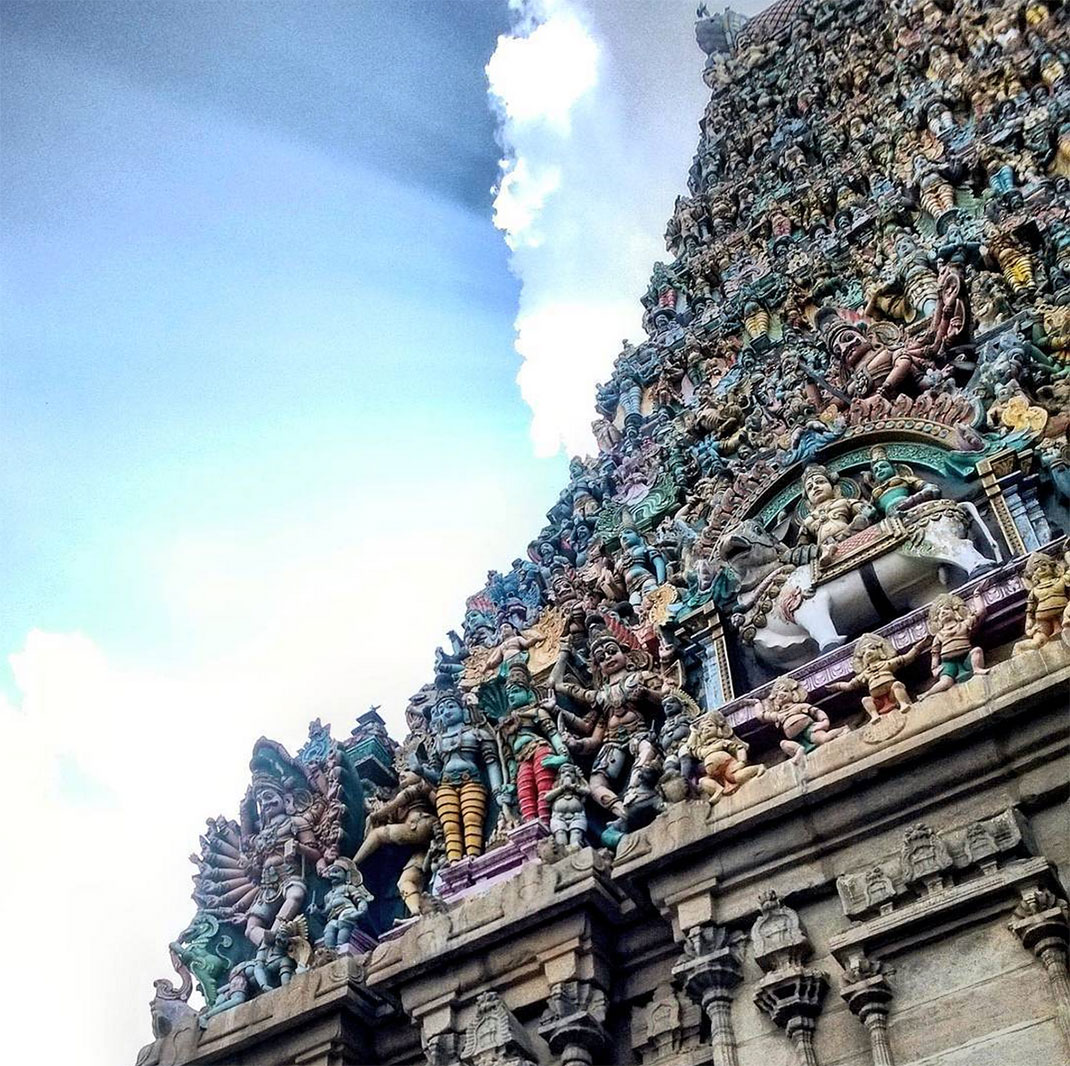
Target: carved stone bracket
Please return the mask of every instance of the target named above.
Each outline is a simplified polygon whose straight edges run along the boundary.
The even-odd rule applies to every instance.
[[[1023,891],[1009,926],[1025,948],[1031,951],[1042,963],[1047,975],[1055,1002],[1056,1017],[1069,1053],[1070,1049],[1070,974],[1068,970],[1068,944],[1070,940],[1070,927],[1067,901],[1058,898],[1049,890],[1037,886]]]
[[[554,986],[548,999],[547,1007],[540,1021],[539,1032],[555,1055],[560,1057],[561,1066],[591,1066],[607,1048],[608,1040],[603,1024],[605,1019],[605,997],[603,991],[589,981],[569,980]]]
[[[711,1026],[711,1042],[715,1066],[738,1066],[737,1044],[731,1017],[731,1005],[735,990],[742,980],[742,961],[744,934],[738,931],[730,932],[719,926],[701,925],[690,930],[684,942],[685,959],[672,968],[673,977],[690,997],[708,1016]]]
[[[775,892],[771,891],[760,896],[761,914],[752,926],[751,935],[756,960],[766,973],[756,989],[754,1000],[759,1009],[784,1031],[794,1046],[798,1062],[803,1066],[819,1066],[813,1037],[829,984],[828,974],[806,968],[803,964],[813,951],[801,919],[795,911],[781,904]]]
[[[429,1038],[424,1047],[424,1053],[427,1060],[428,1066],[459,1066],[463,1040],[461,1035],[453,1031],[445,1030]]]
[[[526,1031],[495,991],[489,991],[480,995],[477,1001],[475,1015],[465,1031],[460,1061],[466,1066],[535,1066],[537,1055]]]
[[[889,1010],[893,994],[887,975],[892,971],[881,962],[871,960],[863,956],[856,956],[845,966],[845,980],[840,993],[850,1009],[865,1027],[870,1041],[873,1066],[895,1066],[887,1031]]]

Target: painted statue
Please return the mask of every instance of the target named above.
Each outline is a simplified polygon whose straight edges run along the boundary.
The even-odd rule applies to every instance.
[[[474,716],[453,689],[441,691],[431,712],[431,725],[434,747],[431,764],[416,766],[415,770],[434,786],[436,810],[444,836],[447,862],[481,855],[484,847],[484,832],[489,792],[499,793],[504,783],[497,746],[492,735],[485,727],[475,724]]]
[[[586,804],[590,791],[579,768],[570,761],[560,765],[556,782],[545,797],[550,809],[549,827],[556,845],[571,850],[576,850],[584,845],[588,827]]]
[[[927,627],[932,637],[931,652],[931,670],[935,682],[924,695],[928,696],[946,690],[975,676],[986,673],[983,650],[974,643],[974,634],[982,619],[982,613],[954,594],[940,595],[931,605],[927,617]]]
[[[397,793],[367,814],[365,837],[353,860],[359,866],[364,866],[383,845],[395,845],[412,850],[397,880],[399,894],[411,916],[420,913],[420,899],[426,884],[426,862],[429,849],[434,838],[437,821],[433,789],[426,779],[409,768],[399,772]]]
[[[348,943],[360,917],[367,912],[369,903],[373,897],[364,885],[361,873],[351,860],[339,858],[326,869],[326,878],[331,886],[325,895],[322,904],[318,909],[326,918],[323,939],[324,946],[330,949],[336,949]]]
[[[510,713],[499,723],[499,730],[510,750],[507,759],[512,771],[509,775],[515,783],[520,813],[524,821],[537,819],[547,825],[550,815],[550,791],[553,785],[555,768],[568,760],[568,752],[549,709],[538,701],[529,672],[523,663],[515,663],[510,667],[506,685],[506,697]]]
[[[1022,574],[1022,581],[1027,591],[1025,633],[1025,638],[1014,645],[1014,653],[1040,648],[1063,632],[1064,615],[1070,610],[1070,587],[1065,564],[1056,557],[1036,552],[1029,556]]]
[[[849,692],[863,687],[867,693],[860,701],[872,720],[895,710],[905,712],[912,706],[913,700],[904,683],[896,677],[897,672],[917,658],[923,646],[923,642],[914,645],[904,653],[898,653],[887,639],[876,634],[865,634],[857,641],[851,660],[854,676],[851,680],[831,683],[829,687],[835,691]]]
[[[595,682],[593,687],[563,680],[558,669],[550,679],[555,691],[589,707],[593,713],[585,716],[566,710],[561,710],[560,719],[567,746],[573,754],[595,754],[590,780],[591,795],[598,804],[618,817],[624,814],[624,805],[619,794],[626,784],[629,772],[635,767],[653,763],[658,757],[657,743],[653,731],[654,715],[660,710],[663,686],[661,678],[648,668],[649,656],[636,649],[629,649],[604,625],[592,625],[590,644],[591,667]]]
[[[848,732],[847,727],[832,727],[827,713],[810,703],[808,691],[800,682],[784,675],[774,682],[767,697],[756,704],[758,718],[775,726],[785,735],[779,746],[789,758],[798,759]]]
[[[748,781],[762,774],[765,768],[761,763],[748,764],[748,745],[738,738],[722,713],[711,709],[695,720],[681,754],[692,758],[699,769],[697,787],[708,799],[711,804],[735,792]]]

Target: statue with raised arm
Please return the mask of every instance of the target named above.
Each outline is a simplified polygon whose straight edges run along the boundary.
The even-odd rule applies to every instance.
[[[317,908],[327,918],[323,935],[324,946],[330,949],[337,949],[348,942],[361,916],[367,912],[372,895],[364,885],[361,873],[351,859],[339,858],[326,869],[326,877],[331,886],[325,895],[321,906]]]
[[[629,773],[640,767],[654,763],[659,756],[655,731],[655,718],[660,715],[663,685],[661,677],[649,669],[649,654],[627,645],[622,638],[614,635],[602,619],[594,619],[590,626],[590,662],[595,684],[591,687],[562,679],[563,659],[550,679],[555,691],[589,707],[592,713],[584,716],[564,709],[560,716],[567,746],[575,754],[595,754],[590,780],[591,795],[604,808],[620,818],[626,811],[619,794],[627,784]]]

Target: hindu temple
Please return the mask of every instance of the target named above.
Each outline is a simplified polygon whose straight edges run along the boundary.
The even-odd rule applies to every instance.
[[[755,18],[698,8],[696,70],[710,90],[696,146],[641,302],[644,340],[625,344],[593,399],[597,455],[572,460],[569,480],[513,566],[470,594],[405,710],[406,736],[391,737],[376,709],[331,727],[315,720],[298,751],[261,737],[250,755],[248,790],[201,832],[188,925],[162,932],[176,972],[157,980],[138,1066],[223,1063],[235,1066],[908,1066],[1059,1066],[1070,1061],[1068,679],[1070,675],[1070,14],[1059,0],[779,0]]]

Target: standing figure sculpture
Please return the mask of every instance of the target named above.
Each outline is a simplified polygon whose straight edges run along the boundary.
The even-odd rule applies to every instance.
[[[928,696],[946,690],[979,674],[984,674],[984,654],[981,648],[973,644],[973,634],[981,620],[981,614],[957,596],[947,593],[939,596],[930,607],[927,619],[927,626],[932,637],[931,656],[931,671],[936,681],[924,695]]]
[[[578,767],[574,763],[566,762],[560,767],[556,784],[548,793],[546,799],[551,811],[549,825],[555,843],[558,847],[577,850],[584,845],[588,824],[585,807],[590,791]]]
[[[499,729],[511,752],[510,778],[515,782],[520,812],[524,822],[536,819],[546,824],[550,821],[550,803],[549,794],[554,782],[554,768],[568,760],[568,752],[548,709],[538,702],[528,670],[523,663],[515,663],[510,667],[506,687],[506,696],[510,714],[500,722]]]
[[[629,650],[602,624],[593,623],[591,627],[590,654],[595,686],[591,688],[561,679],[559,673],[564,667],[563,657],[551,680],[555,691],[589,706],[594,713],[585,717],[563,709],[560,716],[568,750],[578,754],[596,754],[590,778],[591,794],[598,804],[618,817],[624,816],[625,808],[619,796],[627,783],[627,774],[659,759],[653,719],[661,711],[662,679],[648,668],[650,656],[636,649]]]
[[[318,909],[327,919],[323,935],[324,946],[330,949],[337,949],[347,944],[360,917],[367,912],[372,895],[364,885],[361,873],[351,860],[340,858],[327,868],[326,877],[331,885]]]
[[[899,655],[888,640],[876,634],[864,634],[857,642],[851,661],[855,677],[849,681],[833,682],[829,687],[834,690],[846,692],[865,687],[868,694],[860,700],[872,721],[894,710],[902,712],[909,710],[913,701],[904,683],[896,677],[896,672],[917,658],[924,642],[920,642]]]
[[[431,723],[434,747],[431,764],[413,768],[434,786],[436,809],[444,834],[446,855],[449,862],[482,855],[484,843],[484,826],[488,802],[488,788],[497,795],[504,783],[495,740],[489,731],[473,722],[471,715],[453,689],[441,692],[431,712]]]
[[[397,793],[367,815],[364,840],[353,861],[360,867],[385,843],[413,849],[397,879],[399,894],[411,916],[420,913],[420,898],[426,883],[426,867],[427,854],[434,836],[436,823],[433,789],[425,779],[410,769],[399,772]]]

